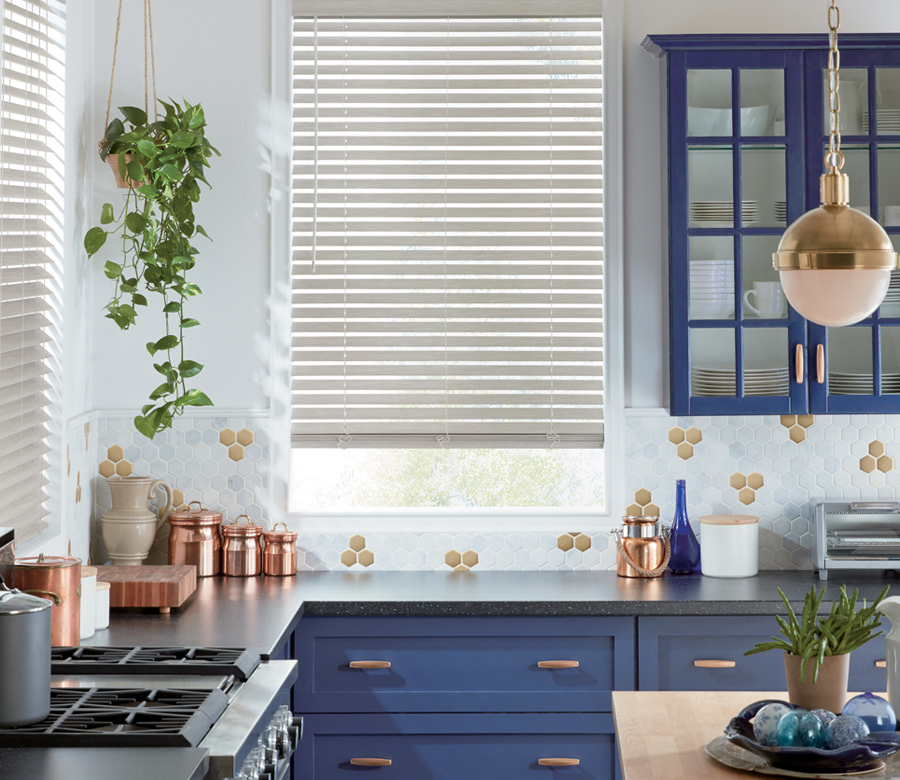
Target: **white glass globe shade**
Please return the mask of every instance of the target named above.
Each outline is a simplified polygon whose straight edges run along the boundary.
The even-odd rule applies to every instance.
[[[807,320],[823,326],[836,327],[851,325],[869,316],[881,305],[890,283],[891,273],[889,269],[865,270],[853,269],[780,270],[781,283],[788,301]]]

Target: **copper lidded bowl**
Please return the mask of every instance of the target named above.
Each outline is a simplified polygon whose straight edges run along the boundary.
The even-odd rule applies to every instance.
[[[61,556],[47,556],[41,554],[33,557],[17,558],[13,566],[15,587],[21,591],[48,598],[52,601],[51,616],[51,646],[76,646],[80,645],[81,588],[82,562],[80,558]]]
[[[226,576],[258,576],[262,571],[262,555],[261,538],[263,531],[263,526],[252,523],[247,515],[241,515],[232,523],[221,526],[224,539],[222,551],[222,573]],[[241,523],[241,519],[246,519],[246,523]]]
[[[263,533],[265,544],[263,567],[265,575],[274,576],[292,576],[296,574],[297,566],[297,555],[296,542],[298,534],[288,529],[285,523],[276,523],[271,530]],[[284,531],[277,531],[279,525],[283,527]]]
[[[173,565],[196,565],[198,577],[207,577],[219,574],[221,567],[222,544],[220,535],[221,513],[206,509],[200,501],[192,501],[186,510],[173,510],[168,517],[170,528],[168,544],[168,564]]]

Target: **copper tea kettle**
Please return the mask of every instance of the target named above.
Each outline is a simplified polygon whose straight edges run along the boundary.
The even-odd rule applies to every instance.
[[[668,526],[659,526],[659,518],[655,516],[624,516],[623,521],[623,528],[612,528],[613,533],[616,538],[617,559],[616,571],[618,576],[634,578],[653,578],[662,576],[668,563],[671,551],[668,534]]]

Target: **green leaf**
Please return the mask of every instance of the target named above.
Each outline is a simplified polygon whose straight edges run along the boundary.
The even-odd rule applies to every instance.
[[[183,405],[192,406],[212,406],[213,402],[203,392],[196,389],[190,389],[178,399]]]
[[[158,151],[158,147],[153,142],[145,138],[138,141],[136,145],[137,148],[146,158],[151,159],[157,155]]]
[[[173,301],[166,304],[163,309],[163,313],[178,313],[181,309],[181,302]]]
[[[108,224],[114,221],[115,218],[112,204],[108,203],[104,203],[102,207],[101,212],[101,219],[100,217],[101,224]]]
[[[196,225],[195,228],[196,232],[206,237],[207,239],[212,240],[208,235],[205,230],[201,225]]]
[[[154,342],[147,342],[145,346],[150,355],[152,356],[156,354],[158,350]]]
[[[151,440],[157,431],[155,425],[148,416],[142,415],[138,415],[133,420],[136,430]]]
[[[137,234],[142,233],[147,224],[146,219],[139,213],[134,211],[128,213],[125,218],[125,225],[130,232]]]
[[[192,360],[184,360],[177,366],[182,377],[187,378],[195,376],[203,369],[204,365]]]
[[[107,278],[113,279],[118,277],[122,272],[122,266],[115,263],[111,261],[107,261],[104,266],[104,273]]]
[[[148,302],[144,295],[139,293],[135,293],[132,298],[134,305],[147,306]]]
[[[125,132],[125,128],[123,123],[120,119],[116,118],[107,126],[104,136],[104,140],[111,143],[119,139]]]
[[[184,149],[191,147],[196,142],[196,136],[193,132],[185,130],[177,130],[168,141],[173,146]]]
[[[127,121],[134,125],[145,125],[147,122],[147,114],[142,109],[135,107],[120,107],[120,110]]]
[[[148,198],[157,198],[160,194],[158,189],[151,184],[145,184],[140,187],[136,188],[134,191]]]
[[[193,283],[190,283],[183,285],[181,292],[186,297],[190,297],[195,296],[201,294],[201,290],[199,286]]]
[[[173,390],[172,386],[168,382],[164,382],[157,387],[150,393],[149,398],[152,400],[156,400],[172,392]]]
[[[182,173],[181,169],[170,163],[168,163],[159,168],[159,174],[170,181],[179,181],[182,177]]]
[[[182,329],[186,328],[195,327],[200,324],[198,320],[191,318],[185,318],[181,320],[180,326]]]
[[[155,346],[157,350],[168,350],[174,348],[178,343],[178,338],[173,335],[168,335],[156,341]]]
[[[130,178],[134,181],[141,181],[144,179],[145,171],[144,166],[138,162],[134,161],[126,163],[126,170],[129,178]]]
[[[94,227],[89,230],[85,236],[84,242],[84,246],[89,256],[93,256],[105,243],[107,236],[106,231],[99,227]]]
[[[193,107],[192,112],[188,121],[188,127],[192,130],[196,130],[204,126],[205,122],[204,112],[200,104]]]

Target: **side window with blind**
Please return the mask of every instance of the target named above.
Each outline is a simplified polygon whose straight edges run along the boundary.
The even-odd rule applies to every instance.
[[[484,16],[484,4],[428,1],[416,5],[413,17],[387,2],[368,4],[381,15],[353,16],[354,0],[336,0],[314,16],[310,0],[295,0],[293,51],[292,466],[291,509],[297,511],[379,507],[603,507],[603,237],[601,17],[598,1],[570,0],[545,3],[549,16]]]
[[[58,358],[52,342],[58,334],[59,282],[61,274],[63,143],[63,3],[51,0],[2,0],[3,43],[0,58],[2,112],[0,116],[0,333],[0,525],[15,527],[17,543],[35,537],[45,526],[47,427],[51,373]]]

